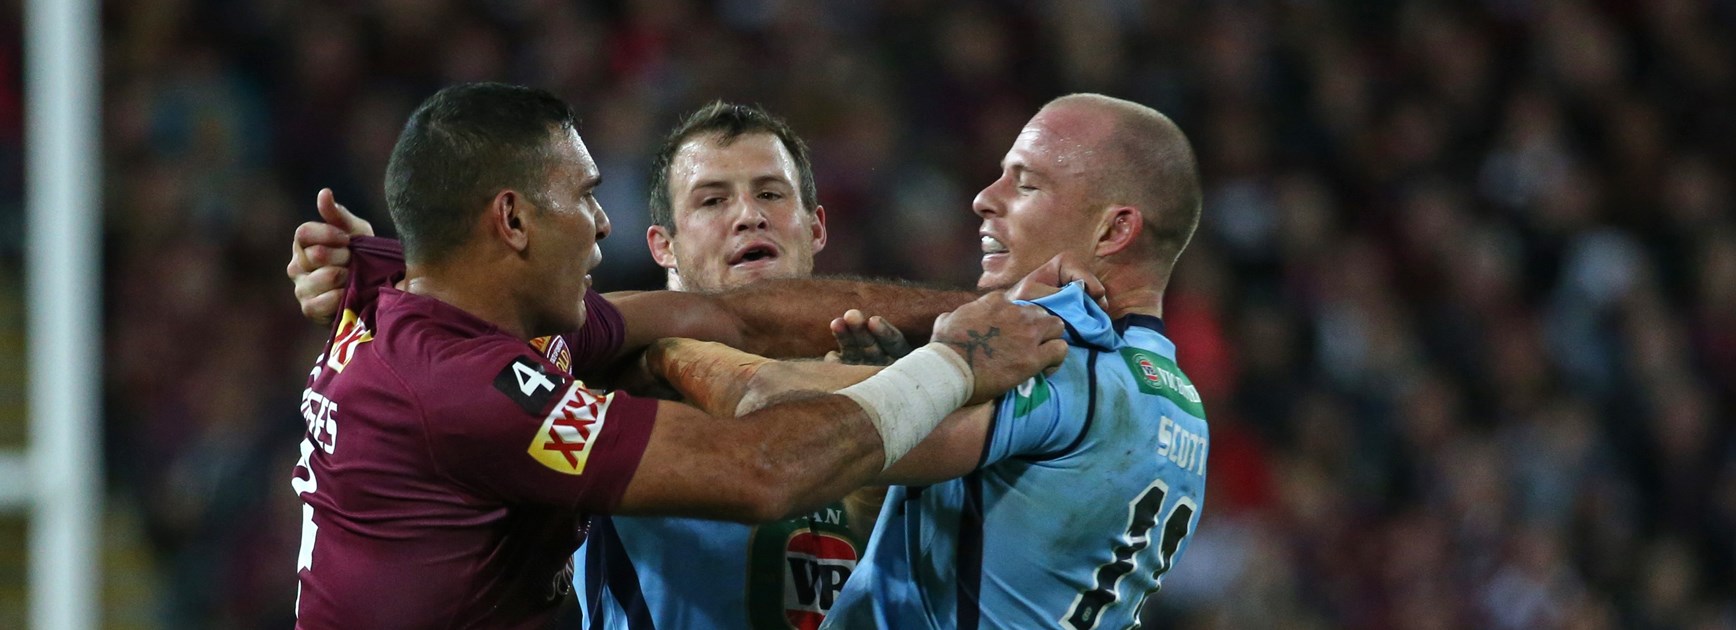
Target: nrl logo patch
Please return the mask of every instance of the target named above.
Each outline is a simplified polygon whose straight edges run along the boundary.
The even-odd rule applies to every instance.
[[[530,344],[559,369],[565,372],[571,373],[572,369],[571,351],[563,336],[553,336],[541,337],[531,340]]]

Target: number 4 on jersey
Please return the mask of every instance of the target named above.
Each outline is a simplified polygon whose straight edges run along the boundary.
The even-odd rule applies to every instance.
[[[517,377],[521,393],[526,396],[533,396],[539,389],[552,393],[556,386],[554,382],[537,369],[522,362],[514,362],[511,367]]]
[[[566,379],[564,375],[558,373],[550,374],[539,362],[527,357],[517,357],[496,376],[493,383],[496,389],[518,404],[527,414],[539,415],[547,409],[554,395],[560,390]]]

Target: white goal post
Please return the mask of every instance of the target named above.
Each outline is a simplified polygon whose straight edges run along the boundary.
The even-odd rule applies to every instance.
[[[24,453],[0,453],[0,474],[11,481],[0,484],[0,507],[23,509],[29,517],[28,586],[30,626],[39,629],[87,630],[96,628],[101,617],[98,566],[102,546],[101,425],[102,371],[97,359],[103,346],[100,327],[101,162],[99,158],[100,101],[98,3],[94,0],[28,0],[24,6],[25,180],[25,327],[29,443]]]

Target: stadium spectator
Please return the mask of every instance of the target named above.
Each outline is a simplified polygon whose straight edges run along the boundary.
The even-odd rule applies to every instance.
[[[833,236],[816,269],[968,283],[975,224],[959,212],[1028,112],[1057,95],[1090,89],[1150,104],[1197,132],[1208,214],[1167,299],[1166,323],[1213,414],[1212,506],[1157,612],[1175,627],[1409,627],[1444,618],[1472,626],[1529,620],[1485,595],[1500,576],[1551,576],[1534,615],[1589,627],[1635,627],[1652,618],[1731,623],[1736,569],[1736,337],[1728,324],[1736,317],[1736,79],[1731,5],[1707,1],[1394,3],[965,2],[408,1],[272,3],[192,1],[105,5],[106,431],[116,533],[138,521],[151,580],[112,567],[126,613],[154,606],[162,627],[286,627],[292,606],[296,500],[281,486],[300,424],[289,410],[320,340],[281,295],[281,236],[305,219],[308,192],[328,184],[368,219],[385,216],[378,190],[393,132],[421,95],[458,78],[477,76],[542,86],[579,102],[618,222],[647,206],[642,179],[661,128],[712,99],[760,103],[787,116],[808,137]],[[664,278],[633,239],[612,239],[599,287],[652,288]],[[0,167],[22,156],[15,82],[0,82]],[[1662,493],[1680,455],[1701,462],[1698,483]],[[0,176],[0,215],[18,216],[21,177]],[[1575,478],[1540,464],[1536,443],[1592,472]],[[1491,479],[1462,479],[1459,454],[1486,464]],[[1393,550],[1415,550],[1428,572],[1385,561]],[[1681,449],[1675,427],[1701,432],[1699,447]],[[1464,497],[1500,504],[1465,519]]]

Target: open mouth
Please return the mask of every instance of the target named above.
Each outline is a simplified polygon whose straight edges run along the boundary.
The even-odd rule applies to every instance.
[[[728,264],[732,266],[774,260],[779,256],[778,248],[766,243],[756,243],[738,251],[728,259]]]
[[[984,234],[981,238],[981,250],[984,255],[1003,254],[1010,251],[1007,246],[995,237]]]

